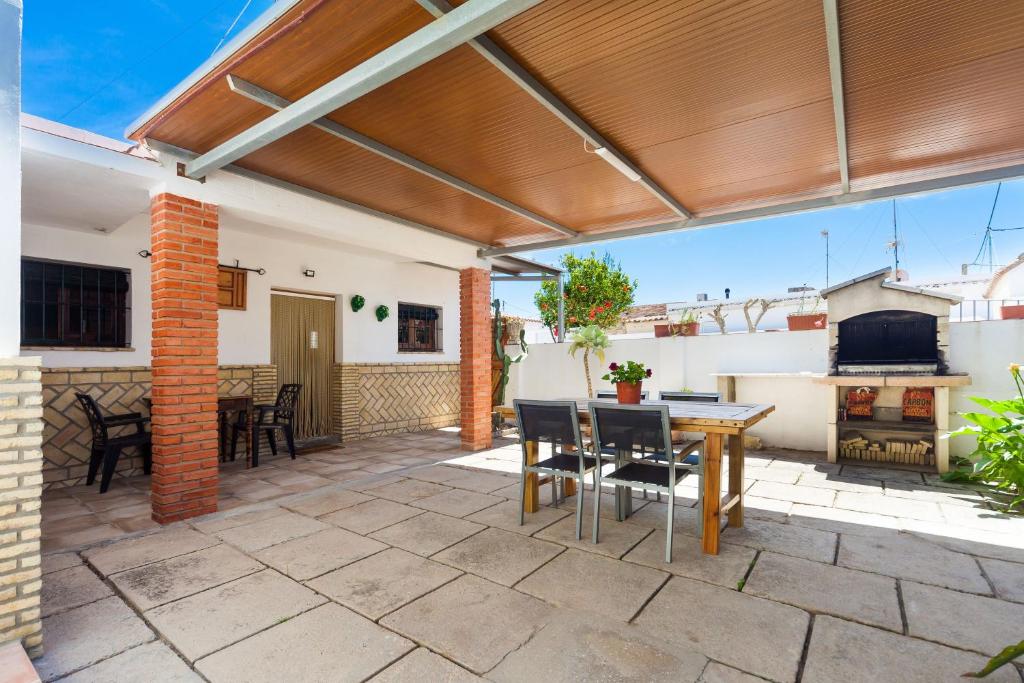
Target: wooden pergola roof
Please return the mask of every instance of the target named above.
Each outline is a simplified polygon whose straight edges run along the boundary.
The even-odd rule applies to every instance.
[[[455,10],[442,0],[279,0],[264,17],[131,126],[129,138],[169,144],[200,156],[193,171],[224,167],[225,159],[242,169],[478,242],[486,255],[670,229],[683,229],[1024,175],[1024,2],[890,0],[470,0]],[[503,6],[510,18],[443,49],[423,64],[374,85],[341,107],[233,158],[219,153],[277,110],[296,111],[345,73],[426,36],[424,27],[446,31],[444,12]]]

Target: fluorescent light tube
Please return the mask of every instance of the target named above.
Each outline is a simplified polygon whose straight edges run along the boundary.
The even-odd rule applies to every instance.
[[[609,164],[631,181],[635,182],[640,180],[640,175],[626,164],[617,156],[608,149],[604,147],[599,147],[593,150]]]

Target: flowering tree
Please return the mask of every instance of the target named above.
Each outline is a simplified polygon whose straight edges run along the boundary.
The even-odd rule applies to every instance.
[[[595,325],[605,330],[619,325],[621,315],[633,304],[637,281],[630,279],[607,252],[601,259],[592,251],[588,257],[580,258],[570,253],[563,256],[561,262],[567,276],[564,284],[565,320],[567,328],[576,328],[589,325]],[[554,339],[557,335],[558,290],[556,281],[545,281],[535,296],[535,302],[540,312],[542,320],[551,332]]]

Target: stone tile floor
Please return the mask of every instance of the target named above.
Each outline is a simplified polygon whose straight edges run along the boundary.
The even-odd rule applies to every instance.
[[[229,467],[222,480],[222,512],[159,529],[148,524],[147,480],[122,481],[105,496],[81,487],[45,493],[43,507],[43,622],[46,654],[35,663],[45,681],[471,681],[574,680],[641,681],[954,681],[1024,634],[1024,518],[998,513],[976,492],[941,483],[934,475],[859,466],[840,466],[766,450],[747,455],[747,524],[723,531],[721,555],[702,556],[695,533],[695,481],[687,481],[677,497],[673,563],[663,563],[666,504],[635,497],[633,517],[619,524],[611,514],[612,495],[602,494],[601,544],[574,540],[573,499],[545,506],[519,527],[517,516],[519,445],[508,440],[483,453],[462,454],[454,429],[373,439],[297,458],[270,458],[255,471]],[[1009,667],[989,679],[1021,683],[1022,670]],[[592,493],[587,491],[584,530],[590,530]]]

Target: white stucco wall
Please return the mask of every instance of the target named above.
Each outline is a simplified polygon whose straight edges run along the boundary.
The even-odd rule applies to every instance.
[[[20,295],[21,167],[21,134],[19,121],[21,102],[21,0],[0,0],[0,292],[4,292],[0,299],[0,357],[18,356],[20,340]]]
[[[654,370],[654,376],[643,383],[653,399],[662,390],[716,391],[717,383],[714,373],[823,373],[826,369],[827,331],[753,333],[688,337],[615,340],[606,361],[638,360]],[[749,431],[769,446],[824,451],[827,443],[826,424],[828,407],[826,389],[809,377],[741,377],[737,379],[737,402],[774,403],[777,411]],[[1024,320],[951,323],[951,371],[970,373],[973,385],[951,390],[951,413],[977,408],[969,396],[1009,397],[1014,389],[1007,370],[1009,363],[1024,361]],[[513,368],[506,397],[509,404],[515,398],[549,399],[584,396],[586,390],[581,360],[567,356],[568,345],[546,344],[531,346],[528,358]],[[963,456],[971,451],[971,441],[962,438],[952,441],[952,452]],[[605,368],[596,363],[593,369],[594,388],[612,388],[611,384],[599,379]],[[954,415],[950,424],[957,427],[963,422]]]
[[[228,217],[222,223],[220,234],[220,263],[266,268],[266,275],[248,274],[247,311],[220,310],[219,357],[220,364],[253,364],[270,362],[270,294],[272,287],[339,296],[336,359],[348,362],[450,362],[459,360],[458,273],[440,268],[358,254],[337,243],[295,236],[279,237],[247,231],[247,226]],[[111,351],[52,350],[24,352],[42,356],[44,367],[60,367],[149,365],[151,349],[150,261],[136,254],[150,245],[148,216],[142,214],[110,234],[28,225],[23,229],[24,255],[98,265],[114,266],[132,269],[132,351]],[[399,301],[437,306],[443,309],[443,352],[435,354],[405,354],[397,352],[397,305]],[[356,292],[366,297],[366,307],[354,314],[347,302]],[[377,322],[373,310],[382,303],[391,308],[391,316],[382,323]],[[317,271],[313,279],[301,275],[306,267]]]

